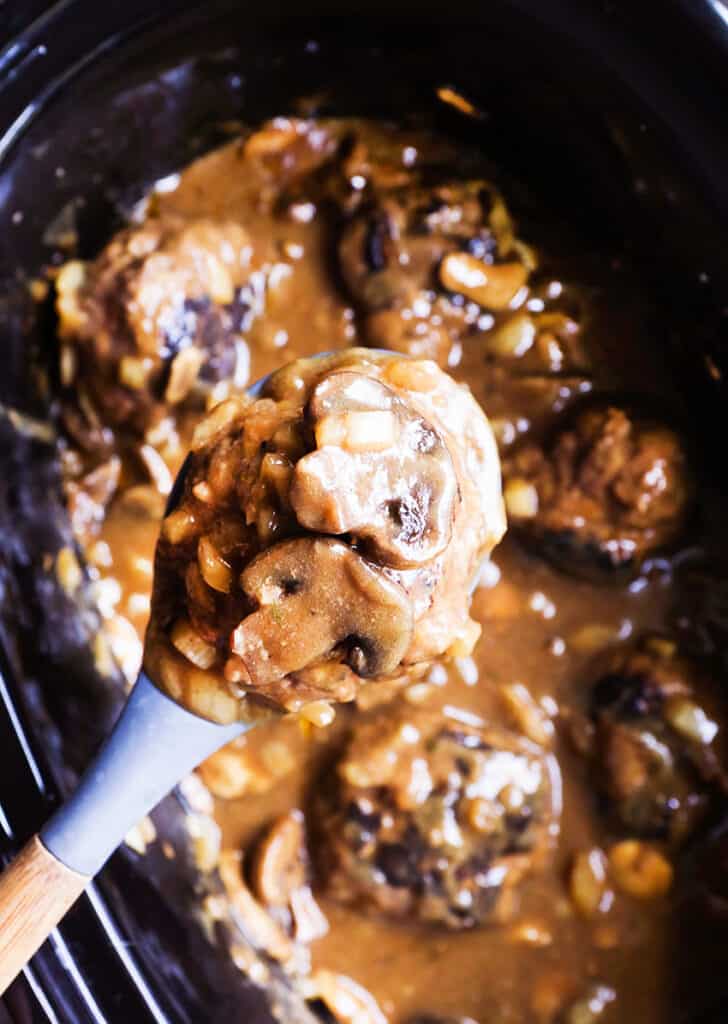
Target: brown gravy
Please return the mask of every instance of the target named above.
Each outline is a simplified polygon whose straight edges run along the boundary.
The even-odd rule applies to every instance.
[[[665,631],[674,595],[669,572],[652,572],[631,586],[613,586],[572,579],[526,552],[510,534],[494,553],[494,566],[474,595],[474,613],[484,630],[473,657],[434,671],[424,699],[429,707],[451,706],[509,726],[514,724],[498,687],[520,681],[543,711],[556,722],[554,747],[563,777],[563,812],[558,852],[550,869],[523,884],[510,922],[453,934],[430,926],[387,920],[333,903],[322,890],[316,895],[329,923],[329,934],[312,944],[313,965],[349,976],[371,993],[387,1021],[400,1024],[417,1019],[468,1018],[480,1024],[620,1022],[624,1024],[660,1024],[677,1018],[672,989],[680,883],[666,896],[642,901],[617,890],[591,920],[581,916],[570,900],[567,881],[574,856],[595,847],[608,849],[616,839],[602,815],[584,759],[575,752],[566,725],[571,710],[584,711],[592,658],[606,647],[650,629]],[[266,309],[247,335],[251,382],[295,357],[360,343],[358,319],[332,270],[331,250],[333,227],[324,210],[297,220],[259,209],[256,181],[249,171],[237,140],[183,170],[177,188],[153,198],[157,212],[236,219],[281,263],[281,287],[269,295]],[[589,388],[663,389],[650,352],[643,342],[640,306],[619,275],[547,238],[540,239],[545,300],[549,308],[565,310],[577,320],[587,365],[571,372],[521,372],[518,359],[500,359],[489,354],[488,330],[451,352],[450,373],[469,384],[506,444]],[[267,723],[239,744],[241,796],[217,801],[216,815],[226,847],[246,849],[275,817],[293,807],[307,807],[317,775],[330,760],[355,710],[344,706],[329,729],[303,730],[297,720]],[[146,621],[157,520],[151,515],[130,508],[122,492],[113,503],[89,556],[101,579],[116,579],[121,587],[109,624],[128,648],[129,638],[113,622],[122,615],[141,638]],[[215,775],[209,767],[202,776],[212,783]],[[539,310],[538,294],[529,308]]]

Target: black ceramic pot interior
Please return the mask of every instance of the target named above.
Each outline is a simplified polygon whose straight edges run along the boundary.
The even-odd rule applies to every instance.
[[[292,109],[297,98],[316,95],[320,112],[390,116],[421,112],[453,137],[476,144],[494,161],[524,209],[541,210],[588,247],[629,263],[655,310],[653,344],[662,364],[668,361],[714,489],[727,493],[720,431],[723,369],[728,367],[725,339],[725,234],[728,193],[710,159],[709,116],[698,124],[680,83],[671,79],[657,36],[627,38],[618,23],[583,20],[562,3],[546,14],[539,4],[502,1],[465,23],[379,14],[361,19],[262,16],[236,5],[166,4],[164,16],[149,17],[147,5],[135,3],[99,14],[97,4],[58,4],[44,25],[36,26],[0,89],[0,103],[13,125],[0,145],[0,326],[3,348],[0,396],[4,409],[24,409],[42,422],[49,419],[48,392],[39,387],[35,364],[53,367],[53,316],[28,302],[27,279],[64,258],[56,242],[70,227],[78,234],[77,254],[92,256],[153,182],[226,137],[226,122],[254,122]],[[0,532],[3,700],[19,715],[31,749],[22,749],[9,717],[0,723],[0,767],[14,787],[0,786],[6,851],[35,829],[82,764],[115,713],[120,691],[99,684],[87,649],[94,610],[73,607],[43,567],[42,556],[69,542],[53,449],[42,437],[19,436],[6,414],[1,424]],[[58,968],[57,950],[49,948],[35,960],[35,978],[61,1021],[262,1021],[271,1020],[264,996],[240,978],[185,916],[194,881],[192,874],[121,852],[59,932],[83,984]],[[436,88],[445,84],[460,90],[484,115],[468,119],[436,101]],[[676,990],[689,1020],[690,983],[676,972]],[[683,23],[675,12],[660,27],[667,43]],[[163,811],[165,828],[174,836],[178,809],[172,800]],[[603,60],[593,47],[601,39]]]

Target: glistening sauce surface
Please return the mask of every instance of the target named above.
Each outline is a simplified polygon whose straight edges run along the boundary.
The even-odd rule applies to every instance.
[[[587,726],[594,657],[651,630],[671,637],[672,608],[679,596],[669,562],[655,562],[628,585],[574,579],[527,552],[510,533],[497,549],[473,596],[473,614],[483,627],[476,650],[392,700],[415,707],[448,708],[523,732],[523,700],[558,760],[564,789],[560,839],[550,866],[519,884],[507,920],[455,933],[430,924],[393,920],[332,901],[320,877],[314,891],[330,928],[311,945],[312,968],[348,976],[368,991],[379,1006],[336,1018],[361,1024],[471,1018],[479,1024],[592,1024],[657,1024],[680,1019],[687,1006],[675,1006],[674,971],[692,973],[691,961],[726,962],[707,936],[705,948],[682,949],[678,925],[679,882],[644,899],[628,894],[607,871],[596,905],[586,912],[573,897],[573,864],[591,851],[609,852],[623,836],[604,813],[588,760],[576,750],[572,734]],[[455,377],[468,383],[493,423],[505,456],[519,437],[539,428],[581,395],[600,390],[662,390],[664,383],[643,333],[642,313],[630,282],[547,235],[537,238],[541,267],[529,289],[502,315],[473,311],[473,327],[444,351],[418,353],[438,356]],[[261,171],[244,145],[236,141],[183,170],[176,189],[153,197],[154,214],[238,221],[268,267],[263,309],[244,333],[251,382],[296,357],[364,343],[360,310],[348,298],[333,256],[343,216],[318,199],[314,180],[297,182],[297,196],[286,206],[261,204]],[[312,798],[358,711],[347,705],[330,727],[303,726],[298,719],[267,723],[202,769],[203,781],[226,796],[215,803],[224,848],[249,851],[276,817],[298,806],[312,816]],[[163,500],[127,452],[119,489],[96,538],[85,546],[108,613],[107,634],[132,675],[141,654],[133,635],[142,638],[148,607],[153,552]],[[520,353],[493,342],[494,335],[515,309],[533,319],[550,312],[562,318],[550,337]],[[395,132],[388,136],[394,168],[418,162],[429,143]],[[164,460],[174,474],[189,437],[191,416],[179,423],[179,442],[166,448]],[[378,137],[377,127],[357,124],[351,130],[363,144]],[[681,854],[653,843],[678,870]],[[362,703],[379,699],[373,686]]]

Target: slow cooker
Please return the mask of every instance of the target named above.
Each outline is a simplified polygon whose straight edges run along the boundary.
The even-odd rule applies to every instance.
[[[150,185],[225,138],[227,121],[256,121],[288,109],[295,97],[328,91],[333,113],[378,114],[405,109],[445,84],[472,97],[485,116],[466,125],[435,112],[445,131],[495,151],[507,172],[547,200],[558,218],[596,243],[618,243],[643,272],[646,291],[674,325],[665,353],[704,443],[701,455],[719,492],[728,493],[722,437],[728,296],[724,238],[728,220],[728,145],[724,115],[728,84],[728,11],[719,0],[580,1],[496,0],[446,11],[432,5],[376,4],[343,13],[322,5],[306,12],[275,2],[254,10],[232,2],[95,5],[87,0],[0,5],[0,326],[2,332],[0,526],[0,854],[7,859],[40,825],[72,782],[118,710],[123,687],[99,687],[87,646],[93,609],[75,607],[42,567],[43,554],[58,550],[70,536],[62,504],[39,364],[52,367],[52,311],[29,303],[27,283],[44,266],[62,261],[60,237],[72,228],[80,256],[92,255]],[[0,1010],[13,1021],[135,1022],[272,1021],[268,996],[219,955],[189,912],[196,888],[193,868],[152,855],[143,859],[121,850],[30,964]],[[172,795],[162,811],[169,841],[178,834],[179,799]],[[728,1004],[710,1011],[712,1021],[726,1020]],[[74,686],[59,699],[59,680],[71,677]],[[27,417],[30,428],[17,433],[17,416]]]

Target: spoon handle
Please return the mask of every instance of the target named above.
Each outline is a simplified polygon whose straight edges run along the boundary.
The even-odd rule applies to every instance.
[[[212,753],[250,727],[250,723],[217,724],[194,715],[167,696],[142,672],[139,676],[120,717],[98,755],[86,769],[74,793],[41,830],[41,839],[48,850],[70,868],[82,875],[94,876],[133,826],[149,813],[170,790]]]
[[[0,995],[129,832],[184,777],[213,752],[251,727],[252,723],[215,724],[195,716],[168,698],[142,672],[109,738],[84,773],[74,794],[57,810],[38,835],[32,838],[0,877]]]
[[[8,868],[0,876],[0,996],[82,893],[90,878],[73,871],[50,853],[37,835],[30,839]]]

